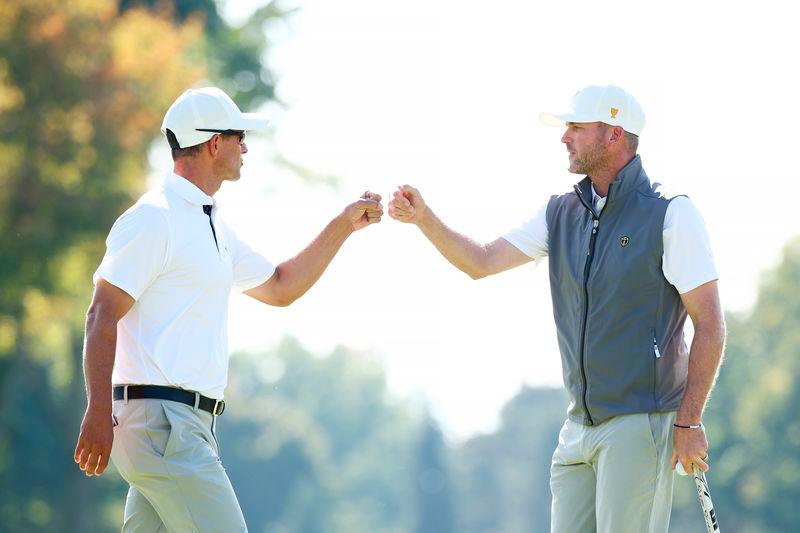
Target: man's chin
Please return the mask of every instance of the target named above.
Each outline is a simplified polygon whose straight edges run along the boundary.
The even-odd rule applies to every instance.
[[[571,173],[579,173],[581,169],[580,163],[574,155],[570,154],[567,170]]]

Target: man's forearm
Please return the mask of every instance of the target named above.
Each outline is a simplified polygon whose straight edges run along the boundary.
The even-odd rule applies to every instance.
[[[117,324],[113,317],[103,316],[102,312],[90,309],[87,315],[84,355],[84,371],[89,409],[94,410],[107,410],[110,414],[112,406],[112,389],[111,378],[114,364],[117,332]]]
[[[485,267],[486,250],[485,246],[453,230],[447,226],[427,207],[423,218],[417,225],[425,236],[450,263],[474,279],[480,278],[489,274]]]
[[[294,257],[280,264],[276,270],[278,276],[277,280],[282,304],[287,305],[303,295],[316,283],[341,247],[344,242],[354,231],[351,222],[347,220],[345,216],[339,215],[331,221],[309,245]]]
[[[711,390],[715,382],[722,358],[725,339],[725,327],[722,318],[697,325],[690,352],[687,382],[682,402],[677,415],[676,423],[686,425],[692,425],[700,423]]]

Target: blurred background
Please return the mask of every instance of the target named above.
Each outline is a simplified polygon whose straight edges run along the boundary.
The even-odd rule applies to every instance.
[[[705,417],[713,461],[709,479],[720,523],[727,532],[799,531],[800,485],[800,243],[796,221],[798,95],[796,9],[783,2],[572,2],[568,3],[345,0],[275,1],[153,0],[2,0],[0,10],[0,531],[98,532],[119,530],[127,486],[112,467],[99,479],[85,479],[71,460],[85,401],[81,362],[84,315],[91,297],[91,275],[103,254],[105,237],[115,218],[172,164],[159,130],[166,107],[188,86],[221,85],[244,110],[265,110],[275,119],[269,134],[249,136],[242,179],[217,194],[226,216],[253,245],[277,263],[299,251],[339,210],[368,188],[389,197],[398,184],[412,183],[448,224],[478,239],[490,240],[527,217],[551,194],[567,191],[573,182],[558,131],[538,124],[539,111],[564,109],[575,90],[592,83],[617,83],[637,96],[649,117],[639,150],[650,177],[692,197],[704,215],[714,247],[729,330],[727,359]],[[416,230],[387,218],[350,239],[317,286],[290,308],[272,309],[233,295],[230,321],[231,377],[219,431],[223,458],[252,532],[537,532],[549,530],[549,462],[566,409],[551,313],[546,267],[526,267],[475,283],[446,263]],[[675,532],[704,531],[692,482],[678,478],[671,530]]]

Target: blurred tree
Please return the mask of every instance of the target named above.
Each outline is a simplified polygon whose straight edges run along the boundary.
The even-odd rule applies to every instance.
[[[262,30],[288,12],[269,3],[238,28],[225,23],[212,0],[134,3],[122,0],[5,0],[0,11],[0,274],[0,490],[0,528],[4,531],[97,531],[118,529],[125,487],[112,472],[96,480],[84,480],[70,458],[85,400],[80,370],[83,319],[91,289],[89,279],[102,254],[104,238],[113,220],[145,186],[146,155],[167,105],[186,87],[207,78],[218,79],[242,106],[251,108],[273,97],[274,78],[262,59],[269,45]],[[253,527],[288,531],[405,532],[426,521],[415,516],[414,457],[459,467],[454,500],[459,532],[510,532],[547,530],[549,509],[548,468],[567,400],[562,391],[525,389],[504,408],[501,426],[494,434],[473,438],[447,458],[435,459],[442,437],[428,425],[422,447],[413,446],[417,429],[413,416],[387,395],[383,373],[359,355],[342,349],[321,360],[289,341],[273,353],[234,359],[229,412],[220,420],[223,454]],[[788,245],[782,264],[766,277],[753,312],[729,317],[728,359],[706,416],[713,463],[710,478],[722,525],[729,531],[800,531],[800,421],[794,409],[800,399],[800,363],[796,355],[800,339],[800,241]],[[677,491],[672,531],[693,531],[701,523],[692,484],[680,482]]]
[[[210,0],[119,0],[119,6],[123,12],[136,7],[143,6],[172,17],[176,23],[181,25],[193,20],[200,20],[207,36],[203,49],[205,55],[208,59],[210,73],[216,85],[222,88],[243,108],[252,109],[269,100],[275,100],[275,77],[268,64],[264,59],[270,48],[266,30],[269,25],[284,20],[288,14],[296,10],[285,8],[279,2],[269,1],[255,11],[241,26],[235,27],[227,23],[220,15],[217,1]]]
[[[450,533],[456,531],[456,524],[453,497],[453,488],[448,465],[449,454],[439,427],[432,418],[428,418],[423,425],[421,438],[418,447],[413,481],[416,485],[416,525],[414,531],[418,533]]]
[[[253,530],[338,533],[369,532],[382,533],[410,531],[411,517],[409,484],[398,481],[409,477],[411,441],[414,434],[413,420],[407,409],[389,396],[382,369],[365,356],[343,349],[323,358],[315,357],[291,339],[286,339],[276,350],[263,354],[238,354],[233,357],[226,413],[220,420],[219,433],[225,464],[238,495],[249,526]]]
[[[796,413],[800,400],[800,359],[797,354],[800,343],[800,238],[786,245],[781,263],[772,271],[764,275],[756,303],[748,313],[728,316],[728,342],[726,359],[705,418],[711,449],[712,469],[708,477],[721,526],[725,531],[754,533],[782,531],[800,531],[800,510],[796,504],[800,499],[800,416]],[[677,522],[700,518],[699,506],[693,493],[684,497],[692,500],[690,504],[681,504]]]
[[[158,129],[163,111],[186,84],[205,75],[205,66],[197,53],[202,37],[200,24],[193,22],[180,27],[138,9],[118,17],[113,1],[75,2],[13,0],[4,2],[0,17],[0,153],[4,162],[0,175],[0,229],[2,233],[0,312],[16,322],[7,326],[7,333],[16,339],[22,333],[16,320],[28,309],[43,306],[35,294],[63,294],[68,300],[85,286],[86,254],[97,257],[105,231],[134,192],[142,189],[146,150]],[[13,344],[5,342],[1,344],[7,349]]]
[[[70,456],[85,401],[80,373],[83,317],[90,297],[92,272],[103,253],[103,240],[112,222],[144,188],[148,148],[156,136],[165,108],[188,86],[230,69],[239,102],[256,103],[271,98],[273,85],[260,66],[266,40],[261,31],[264,22],[276,18],[277,8],[267,6],[241,28],[230,28],[219,19],[214,2],[206,4],[207,10],[188,9],[178,17],[170,7],[151,8],[128,6],[122,13],[116,0],[37,1],[7,0],[0,11],[0,172],[0,395],[5,403],[0,419],[0,486],[6,496],[0,504],[0,521],[4,530],[79,531],[100,530],[106,523],[118,528],[123,486],[112,474],[91,482],[82,479]],[[261,81],[248,82],[247,69],[256,73]],[[208,37],[212,32],[217,42],[211,45]]]
[[[97,530],[106,522],[109,488],[122,486],[111,477],[93,483],[83,480],[70,458],[85,400],[80,372],[81,328],[91,289],[90,276],[102,253],[103,239],[112,221],[142,187],[147,151],[165,109],[183,86],[207,75],[201,55],[202,27],[196,20],[178,26],[166,18],[136,9],[119,16],[115,1],[6,0],[0,13],[0,186],[0,379],[4,408],[0,416],[0,484],[4,497],[0,507],[0,523],[9,530],[32,531]]]
[[[756,304],[746,313],[727,316],[729,338],[725,362],[705,415],[712,469],[708,476],[721,527],[733,533],[755,533],[781,531],[800,531],[800,512],[795,504],[800,498],[800,420],[795,409],[800,402],[800,359],[796,356],[800,343],[800,243],[799,239],[787,244],[781,264],[764,276]],[[550,497],[548,484],[550,459],[564,415],[566,398],[561,390],[525,389],[504,407],[500,429],[492,434],[473,438],[456,451],[459,470],[459,532],[508,532],[543,531],[548,530]],[[678,477],[675,483],[675,495],[670,531],[676,533],[705,530],[694,485],[689,478]]]
[[[459,489],[458,498],[460,513],[458,531],[466,533],[536,532],[549,530],[550,501],[549,478],[550,458],[557,442],[558,433],[566,415],[567,397],[562,389],[531,388],[525,387],[503,408],[500,427],[495,433],[476,437],[467,441],[457,453],[459,468]]]

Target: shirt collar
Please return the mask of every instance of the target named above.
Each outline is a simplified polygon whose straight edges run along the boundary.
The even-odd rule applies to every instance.
[[[593,185],[594,184],[590,184],[592,195],[593,200],[592,205],[598,213],[605,207],[607,197],[601,197],[596,191]]]
[[[593,185],[593,183],[590,184],[593,198],[593,199],[596,203],[598,197],[601,198],[600,196],[596,191]]]
[[[163,182],[164,187],[176,193],[190,203],[197,205],[212,205],[216,206],[216,202],[212,197],[207,195],[195,185],[187,179],[172,172],[167,172],[164,177]]]

